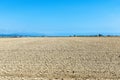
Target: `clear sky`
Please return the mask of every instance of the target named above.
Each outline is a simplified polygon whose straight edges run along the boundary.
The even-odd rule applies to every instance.
[[[0,0],[0,33],[41,33],[49,35],[57,35],[76,34],[82,34],[86,33],[90,34],[99,33],[120,33],[120,0]]]

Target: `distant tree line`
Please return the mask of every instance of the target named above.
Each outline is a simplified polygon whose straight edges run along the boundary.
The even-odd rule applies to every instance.
[[[119,35],[107,35],[100,34],[96,35],[71,35],[68,37],[119,37]]]
[[[119,35],[105,35],[101,34],[93,35],[77,35],[63,36],[53,36],[39,35],[28,35],[14,34],[0,34],[0,37],[6,38],[9,37],[14,38],[27,37],[119,37]]]

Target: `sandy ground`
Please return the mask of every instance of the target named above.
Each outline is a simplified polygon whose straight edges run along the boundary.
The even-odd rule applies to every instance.
[[[120,37],[72,37],[64,38],[60,37],[58,38],[0,38],[0,80],[120,80]]]

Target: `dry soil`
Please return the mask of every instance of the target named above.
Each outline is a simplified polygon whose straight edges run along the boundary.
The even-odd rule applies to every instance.
[[[54,37],[49,38],[45,37],[46,38],[0,38],[0,80],[106,80],[120,80],[120,37],[60,37],[56,38]]]

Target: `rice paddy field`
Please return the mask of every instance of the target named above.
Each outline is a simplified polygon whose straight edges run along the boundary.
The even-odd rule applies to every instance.
[[[42,38],[0,38],[0,80],[120,80],[120,37],[56,37],[46,37]]]

